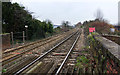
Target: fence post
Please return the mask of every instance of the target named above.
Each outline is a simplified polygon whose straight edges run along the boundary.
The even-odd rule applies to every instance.
[[[13,32],[11,32],[11,36],[12,42],[12,47],[14,47],[14,43]]]
[[[25,42],[25,32],[23,30],[23,45]]]

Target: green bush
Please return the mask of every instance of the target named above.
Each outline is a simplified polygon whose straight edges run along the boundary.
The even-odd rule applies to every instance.
[[[3,69],[2,72],[6,72],[7,70],[8,69]]]

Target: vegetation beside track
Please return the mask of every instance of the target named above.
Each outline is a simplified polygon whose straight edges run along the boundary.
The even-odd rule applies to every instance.
[[[13,32],[13,36],[14,42],[10,42],[13,44],[16,44],[15,47],[21,45],[22,45],[23,41],[23,30],[25,34],[24,33],[26,42],[27,43],[38,40],[51,36],[57,34],[64,32],[64,29],[63,29],[59,27],[54,29],[53,26],[53,25],[52,21],[48,20],[49,19],[42,21],[41,21],[35,18],[33,15],[34,12],[32,12],[26,9],[23,5],[16,3],[6,2],[2,2],[2,10],[3,8],[2,13],[3,11],[2,16],[2,34],[9,33]],[[71,29],[69,25],[69,22],[67,21],[65,21],[61,24],[63,24],[63,28],[67,29]]]

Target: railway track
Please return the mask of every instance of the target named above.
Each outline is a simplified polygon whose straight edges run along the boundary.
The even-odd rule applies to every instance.
[[[55,75],[59,75],[59,74],[67,74],[67,72],[64,71],[68,70],[69,68],[64,67],[66,63],[66,62],[69,62],[69,64],[66,64],[73,68],[71,70],[74,70],[74,66],[76,61],[76,58],[78,54],[78,51],[77,52],[76,51],[73,52],[72,50],[74,49],[74,47],[78,40],[79,39],[80,35],[78,35],[73,44],[65,58],[63,61],[60,65],[57,71],[55,72]],[[73,57],[70,60],[69,57]],[[63,69],[63,67],[65,68]],[[71,73],[71,74],[73,74]],[[73,55],[72,54],[73,54]],[[72,71],[71,72],[72,72]]]
[[[18,65],[20,66],[16,66],[16,68],[11,68],[11,70],[12,71],[6,72],[10,74],[10,72],[17,74],[22,73],[27,73],[31,72],[29,68],[32,66],[33,69],[35,65],[40,65],[42,62],[43,65],[47,64],[49,66],[53,65],[57,62],[61,62],[61,60],[64,60],[60,58],[64,58],[67,54],[68,53],[72,52],[68,50],[70,49],[68,48],[71,48],[71,45],[73,48],[72,44],[76,38],[77,36],[78,38],[78,32],[71,35],[61,42],[59,43],[55,46],[46,52],[44,53],[40,56],[36,58],[34,59],[36,60],[31,60],[32,62],[25,66],[25,65],[23,67],[23,64],[26,64],[25,63]],[[67,45],[68,47],[66,47]],[[20,67],[21,65],[22,67]],[[42,70],[41,72],[43,72]],[[21,70],[18,70],[19,69]]]
[[[18,57],[12,57],[17,59],[11,59],[8,61],[8,65],[6,67],[8,67],[10,65],[11,67],[9,67],[8,69],[11,69],[13,66],[11,66],[11,64],[9,64],[9,62],[14,60],[18,60],[22,62],[16,64],[22,64],[22,63],[25,63],[26,64],[30,63],[31,61],[35,60],[37,58],[37,56],[30,56],[26,58],[26,57],[23,57],[23,59],[18,59],[18,57],[24,56],[22,54],[17,55]],[[23,59],[27,61],[23,61]],[[11,72],[8,70],[8,72]],[[66,33],[68,35],[68,33]],[[65,38],[65,37],[62,37]],[[70,33],[69,33],[70,34]],[[65,36],[65,35],[64,35]],[[60,37],[59,37],[60,38]],[[14,63],[13,63],[14,64]],[[14,67],[15,67],[15,66]]]
[[[52,38],[52,37],[56,37],[60,35],[61,34],[53,36],[52,36],[41,40],[30,43],[27,44],[22,46],[17,47],[10,49],[6,49],[8,50],[3,51],[3,57],[9,56],[11,54],[9,53],[13,54],[10,52],[13,52],[18,51],[22,49],[23,51],[23,49],[28,47],[33,46],[41,42],[43,42]]]
[[[34,49],[46,44],[47,43],[52,42],[50,41],[54,41],[61,37],[66,36],[64,35],[59,35],[54,38],[50,38],[52,37],[46,39],[35,42],[29,44],[21,47],[21,46],[14,49],[15,48],[8,50],[7,50],[3,53],[3,57],[2,61],[7,60],[10,58],[17,56],[18,54],[22,54],[26,52]]]
[[[15,51],[13,50],[7,52],[6,54],[6,51],[3,57],[3,60],[1,61],[8,60],[10,58],[14,57],[21,54],[25,54],[27,52],[39,47],[45,44],[55,40],[60,37],[62,37],[60,36],[62,35],[58,36],[52,39],[49,38],[42,41],[36,42],[29,45],[18,48],[15,49]],[[17,51],[16,52],[16,50],[17,50]]]
[[[64,58],[64,62],[63,60],[62,65],[61,63],[57,65],[59,66],[56,67],[56,70],[55,68],[53,72],[56,74],[54,75],[62,75],[60,74],[69,75],[76,75],[80,74],[80,67],[76,66],[78,57],[82,56],[80,55],[85,55],[81,52],[86,51],[83,49],[84,45],[84,36],[83,32],[84,32],[81,28],[80,32],[81,30],[81,33],[77,38],[73,45],[73,47],[71,47],[71,51],[68,56],[67,55],[65,60]]]
[[[59,34],[59,35],[52,36],[45,39],[34,42],[21,46],[14,48],[6,50],[3,52],[3,58],[8,57],[11,55],[19,54],[21,52],[26,50],[24,49],[28,49],[35,46],[36,47],[40,46],[54,40],[55,39],[60,37],[63,36]],[[19,53],[18,54],[18,52],[19,52]]]

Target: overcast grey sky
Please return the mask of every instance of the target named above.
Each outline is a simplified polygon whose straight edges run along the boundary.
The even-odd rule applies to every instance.
[[[62,21],[68,21],[72,23],[70,24],[75,24],[79,22],[84,22],[86,20],[91,20],[95,19],[95,16],[94,15],[98,8],[99,9],[100,9],[104,15],[104,19],[108,20],[109,22],[113,24],[117,24],[118,20],[118,1],[120,0],[12,0],[12,2],[19,2],[17,3],[21,4],[26,7],[26,9],[30,11],[30,12],[34,12],[33,15],[38,19],[42,21],[48,19],[52,21],[54,25],[55,24],[60,25]]]

